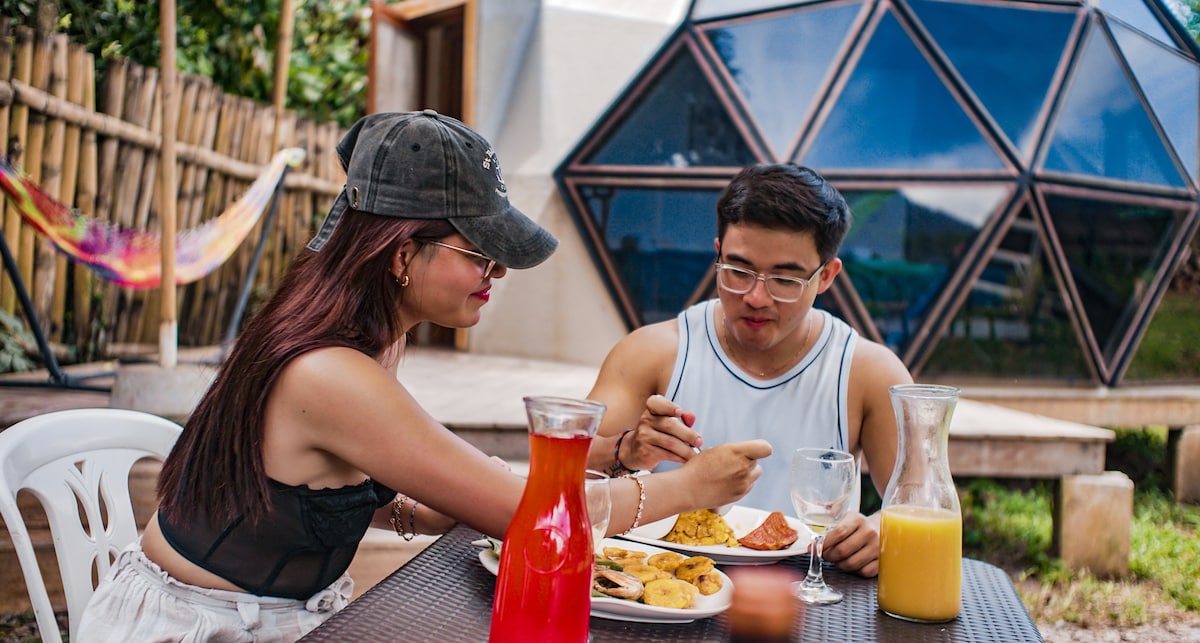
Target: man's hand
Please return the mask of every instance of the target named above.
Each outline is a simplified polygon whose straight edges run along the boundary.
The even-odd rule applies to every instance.
[[[691,459],[703,442],[702,437],[690,428],[695,423],[695,414],[688,412],[661,395],[653,395],[647,399],[645,408],[636,427],[629,431],[622,440],[619,452],[620,463],[627,468],[635,470],[650,469],[664,461],[683,463]]]
[[[879,546],[879,514],[867,517],[857,512],[849,513],[838,525],[826,532],[822,554],[824,559],[835,564],[841,570],[858,574],[865,577],[873,577],[878,574]]]

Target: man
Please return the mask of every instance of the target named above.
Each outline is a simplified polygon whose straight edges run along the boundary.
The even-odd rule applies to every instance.
[[[839,448],[865,457],[874,484],[882,496],[896,459],[897,433],[888,387],[913,381],[899,357],[884,346],[860,337],[844,322],[812,306],[817,295],[827,290],[843,267],[836,255],[850,226],[851,213],[843,197],[817,173],[795,164],[756,164],[743,169],[731,181],[718,200],[717,275],[718,299],[698,303],[673,319],[639,328],[619,342],[606,358],[589,398],[608,405],[590,455],[589,466],[616,474],[685,462],[701,447],[752,438],[765,438],[778,456],[763,463],[764,473],[741,504],[793,515],[788,486],[790,455],[799,446]],[[878,574],[879,516],[854,513],[828,532],[823,550],[826,560],[867,577]]]

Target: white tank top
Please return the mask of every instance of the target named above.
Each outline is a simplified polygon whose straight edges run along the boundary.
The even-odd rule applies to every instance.
[[[850,326],[823,310],[813,309],[825,322],[814,346],[792,369],[770,380],[753,379],[730,359],[719,342],[713,313],[717,299],[699,303],[678,314],[679,344],[672,375],[664,396],[697,415],[694,430],[704,437],[704,447],[757,438],[768,440],[774,453],[762,462],[763,473],[752,489],[738,504],[794,515],[789,492],[790,453],[801,447],[848,449],[847,397],[849,370],[858,335]]]

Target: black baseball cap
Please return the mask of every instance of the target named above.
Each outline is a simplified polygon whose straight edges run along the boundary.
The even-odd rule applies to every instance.
[[[333,232],[339,220],[350,209],[384,216],[418,219],[446,219],[486,256],[509,268],[529,268],[544,262],[558,246],[556,238],[509,203],[498,160],[490,143],[462,122],[432,111],[370,114],[354,124],[337,146],[337,153],[348,178],[316,236],[308,243],[308,249],[319,251]]]

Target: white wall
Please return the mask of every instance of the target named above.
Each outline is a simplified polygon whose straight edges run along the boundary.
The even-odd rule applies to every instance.
[[[514,46],[499,30],[480,24],[479,71],[500,74],[515,55],[520,57],[509,93],[493,87],[479,96],[476,112],[481,132],[497,149],[512,203],[560,238],[559,250],[545,264],[531,270],[513,271],[493,287],[493,296],[480,323],[469,332],[469,352],[526,357],[598,365],[611,346],[628,332],[553,181],[553,171],[631,81],[677,26],[687,8],[688,0],[543,0],[539,11],[527,13],[535,26],[514,28],[507,12],[503,31],[516,38],[525,33],[528,41]],[[507,0],[480,0],[480,17],[486,24],[489,5]]]

